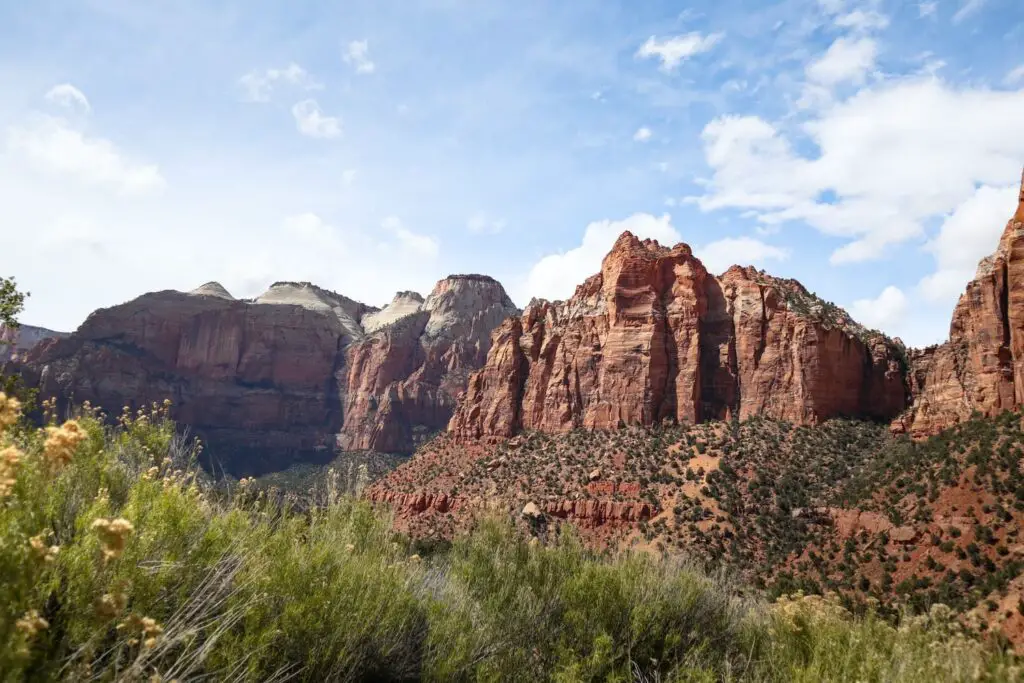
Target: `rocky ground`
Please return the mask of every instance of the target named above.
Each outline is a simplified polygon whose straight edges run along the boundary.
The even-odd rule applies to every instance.
[[[543,537],[567,521],[577,526],[595,549],[627,548],[695,557],[711,568],[737,572],[754,585],[774,593],[838,591],[853,609],[864,609],[872,598],[891,614],[902,605],[922,610],[939,601],[1024,643],[1018,576],[1024,567],[1024,548],[1018,535],[1024,511],[1024,476],[1020,467],[1024,444],[1020,413],[1010,412],[995,420],[978,418],[922,442],[890,434],[887,424],[836,420],[817,426],[797,426],[764,418],[653,431],[636,428],[606,431],[579,430],[554,436],[529,432],[500,445],[464,444],[450,438],[437,439],[366,492],[369,498],[393,507],[398,527],[420,537],[448,538],[490,510],[518,516],[523,527]]]

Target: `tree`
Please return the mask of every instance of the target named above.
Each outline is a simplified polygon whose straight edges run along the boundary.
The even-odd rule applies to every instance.
[[[17,316],[21,313],[24,307],[24,301],[28,294],[19,292],[14,278],[4,278],[0,277],[0,326],[12,329],[18,329]]]
[[[18,291],[15,279],[0,277],[0,331],[6,330],[17,330],[19,326],[17,318],[24,308],[24,300],[29,294]],[[27,387],[20,373],[6,375],[0,372],[0,392],[15,396],[21,401],[25,414],[35,410],[36,389]],[[13,342],[0,336],[0,348]]]

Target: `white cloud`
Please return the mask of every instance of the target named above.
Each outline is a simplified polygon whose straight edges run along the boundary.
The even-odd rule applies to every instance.
[[[925,1],[918,4],[919,18],[934,17],[936,14],[937,6],[937,2],[933,1]]]
[[[1008,72],[1004,79],[1004,83],[1007,85],[1013,85],[1024,80],[1024,64],[1021,64]]]
[[[836,18],[834,22],[837,26],[863,32],[885,29],[889,24],[889,19],[888,17],[873,10],[867,10],[858,9],[840,16]]]
[[[244,91],[244,98],[251,102],[268,102],[276,83],[286,83],[307,90],[317,90],[322,89],[323,85],[316,81],[302,67],[295,63],[291,63],[285,68],[271,68],[261,72],[257,70],[252,71],[239,78],[239,84]]]
[[[842,37],[835,40],[822,57],[807,66],[806,73],[809,80],[825,86],[834,86],[848,82],[855,84],[862,84],[866,75],[874,66],[877,54],[877,43],[871,38],[853,39]]]
[[[66,108],[79,108],[88,113],[91,109],[89,102],[83,92],[73,85],[69,83],[65,83],[54,86],[45,95],[46,100]]]
[[[849,312],[854,319],[867,327],[875,329],[891,329],[899,326],[903,323],[908,312],[910,302],[902,290],[894,286],[887,286],[875,299],[857,299],[849,308]]]
[[[954,24],[959,23],[970,16],[978,12],[986,4],[987,0],[966,0],[960,8],[953,16],[952,21]]]
[[[345,169],[342,173],[342,183],[345,187],[349,187],[353,185],[356,179],[357,175],[357,169]]]
[[[127,194],[145,193],[162,189],[166,185],[157,165],[138,162],[128,157],[111,141],[100,137],[91,137],[72,127],[62,118],[39,114],[23,126],[13,126],[8,129],[7,141],[9,149],[42,170],[74,178],[85,184],[108,187]]]
[[[325,115],[316,100],[308,99],[296,103],[291,109],[299,132],[307,137],[330,139],[340,137],[342,131],[340,118]]]
[[[1007,221],[1012,216],[1017,201],[1019,186],[1009,185],[997,188],[988,186],[979,187],[972,196],[957,207],[955,211],[946,217],[936,237],[928,242],[925,248],[934,255],[937,267],[936,271],[923,279],[919,285],[920,295],[935,303],[952,304],[964,290],[967,283],[973,278],[978,262],[983,258],[993,253]]]
[[[725,238],[694,249],[695,254],[704,264],[708,271],[718,275],[733,265],[759,265],[769,261],[780,261],[788,259],[790,255],[789,250],[770,245],[754,238],[745,236],[737,238]]]
[[[652,132],[650,128],[646,127],[641,127],[634,133],[633,140],[640,142],[645,142],[650,140],[652,136]]]
[[[479,211],[470,216],[467,222],[467,229],[474,234],[497,234],[503,231],[506,226],[505,220],[495,218],[482,211]]]
[[[358,74],[369,74],[375,72],[375,66],[374,62],[370,60],[369,55],[368,40],[353,41],[348,44],[343,58],[344,62],[352,65]]]
[[[439,255],[440,249],[438,241],[432,237],[415,233],[407,229],[397,216],[388,216],[382,221],[381,226],[385,231],[394,234],[401,248],[408,254],[425,259],[434,259]]]
[[[588,277],[600,271],[602,261],[622,233],[627,230],[642,239],[649,238],[658,240],[661,244],[670,246],[682,241],[680,235],[672,225],[670,214],[659,217],[644,213],[638,213],[620,221],[605,220],[591,223],[586,227],[581,245],[564,253],[545,256],[532,267],[527,278],[526,289],[527,297],[537,297],[553,300],[564,300],[572,295],[576,287]]]
[[[894,245],[924,235],[923,221],[950,214],[972,197],[978,185],[1005,186],[1019,180],[1020,159],[1024,157],[1024,139],[1017,133],[1024,116],[1024,93],[951,88],[936,78],[909,78],[875,86],[822,110],[795,130],[817,149],[805,156],[794,151],[787,133],[758,117],[720,117],[707,124],[703,133],[706,160],[715,172],[703,197],[689,199],[706,211],[729,207],[754,210],[761,225],[778,226],[791,221],[803,221],[826,234],[852,240],[832,254],[832,263],[868,260],[886,255]],[[835,195],[829,202],[820,198],[824,191]]]
[[[723,36],[722,32],[702,35],[698,32],[692,32],[688,34],[662,39],[651,36],[638,50],[635,57],[642,58],[648,58],[655,57],[661,60],[661,69],[665,71],[671,71],[678,67],[682,62],[698,54],[708,51],[718,43]]]

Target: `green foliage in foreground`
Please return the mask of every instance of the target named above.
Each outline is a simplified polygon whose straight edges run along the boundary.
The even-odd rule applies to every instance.
[[[318,494],[323,504],[305,512],[242,487],[228,497],[205,488],[188,467],[196,448],[177,437],[164,412],[156,409],[150,415],[124,417],[114,430],[87,413],[60,443],[49,433],[18,425],[0,434],[0,453],[14,445],[22,456],[6,470],[10,486],[0,502],[0,674],[9,681],[303,680],[560,681],[1009,681],[1021,676],[1012,658],[961,636],[945,614],[910,620],[897,630],[877,619],[856,620],[821,598],[801,598],[772,605],[738,598],[727,586],[689,567],[640,554],[601,559],[588,553],[570,532],[545,547],[520,537],[507,520],[489,520],[442,555],[418,558],[409,543],[392,533],[387,519],[325,482]],[[75,444],[70,461],[61,460],[61,443]]]

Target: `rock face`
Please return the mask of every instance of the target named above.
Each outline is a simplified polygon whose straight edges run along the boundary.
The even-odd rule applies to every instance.
[[[482,366],[490,346],[491,332],[505,316],[519,314],[499,283],[484,276],[453,276],[439,282],[428,299],[405,291],[381,311],[307,283],[280,282],[252,301],[236,300],[218,283],[208,283],[189,293],[170,291],[147,294],[125,304],[94,312],[76,333],[65,339],[44,341],[27,354],[20,369],[43,393],[79,403],[87,400],[116,414],[124,404],[134,407],[171,398],[174,418],[207,440],[210,463],[241,475],[280,469],[297,460],[328,460],[338,448],[403,453],[412,452],[418,438],[446,427],[470,372]]]
[[[294,304],[275,305],[246,302],[201,289],[191,294],[168,291],[146,294],[128,303],[94,312],[71,337],[43,342],[28,354],[26,364],[34,372],[42,396],[56,396],[79,403],[87,400],[116,415],[124,404],[134,407],[169,398],[174,402],[174,417],[205,439],[212,464],[244,474],[274,470],[297,459],[311,459],[331,453],[332,435],[341,427],[343,382],[341,351],[346,333],[343,322],[331,312]]]
[[[890,419],[905,408],[904,351],[898,344],[849,320],[844,312],[815,298],[796,282],[776,279],[751,268],[733,267],[720,277],[711,276],[685,243],[669,249],[649,240],[643,242],[628,232],[619,238],[598,274],[585,281],[567,302],[532,301],[521,318],[508,320],[498,328],[486,366],[471,378],[465,395],[449,429],[460,438],[506,438],[523,429],[559,432],[579,427],[605,429],[624,424],[650,425],[665,420],[693,423],[704,420],[759,415],[805,424],[841,415]]]
[[[947,343],[911,353],[910,385],[914,398],[913,407],[893,423],[893,431],[919,437],[927,436],[969,418],[975,411],[990,417],[1024,403],[1024,177],[1018,207],[1006,227],[994,254],[982,260],[973,279],[967,286],[954,311]]]
[[[482,366],[490,349],[491,333],[502,320],[519,312],[498,282],[486,276],[451,276],[439,282],[426,300],[409,293],[399,293],[391,304],[364,323],[373,333],[350,348],[348,355],[348,390],[345,406],[345,424],[340,439],[343,448],[355,450],[366,449],[387,452],[402,452],[432,433],[444,429],[453,413],[457,396],[465,387],[470,373]]]
[[[0,362],[8,361],[20,355],[24,354],[45,339],[67,337],[67,333],[54,331],[44,328],[25,325],[19,325],[16,330],[0,325]]]

